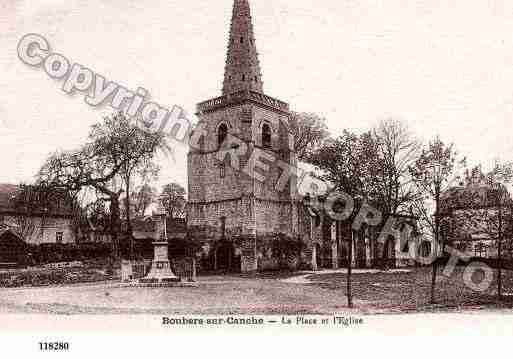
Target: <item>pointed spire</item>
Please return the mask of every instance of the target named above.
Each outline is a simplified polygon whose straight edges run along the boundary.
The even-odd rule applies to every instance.
[[[263,93],[263,88],[262,77],[255,42],[254,34],[249,2],[248,0],[234,0],[229,42],[223,87],[223,95],[227,95],[244,90],[248,90]]]

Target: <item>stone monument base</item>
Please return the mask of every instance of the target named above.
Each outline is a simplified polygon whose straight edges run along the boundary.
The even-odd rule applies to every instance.
[[[151,269],[147,275],[137,281],[137,286],[164,287],[168,287],[177,286],[177,284],[181,283],[181,279],[173,273],[168,256],[168,242],[153,242],[155,255],[151,265]]]

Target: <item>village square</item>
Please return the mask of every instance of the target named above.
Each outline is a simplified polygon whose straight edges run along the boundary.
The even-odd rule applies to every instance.
[[[93,73],[85,66],[70,63],[59,53],[50,53],[49,39],[32,33],[19,40],[18,55],[21,61],[63,82],[63,91],[70,94],[92,90],[85,102],[94,107],[111,95],[112,114],[96,120],[79,148],[63,151],[56,145],[30,183],[0,183],[0,313],[97,314],[196,314],[285,315],[349,313],[361,314],[472,311],[509,311],[513,304],[513,162],[506,157],[491,163],[473,163],[441,134],[427,139],[401,119],[385,118],[363,131],[332,131],[320,114],[294,111],[297,106],[266,94],[254,26],[260,19],[252,17],[250,0],[234,0],[221,94],[206,100],[199,97],[195,115],[188,115],[176,106],[170,111],[152,102],[144,103],[145,89],[132,92]],[[162,178],[162,158],[169,160],[180,153],[175,146],[187,146],[186,186],[171,178]],[[278,78],[266,78],[267,83],[287,80]],[[163,81],[172,73],[160,73]],[[163,180],[166,184],[158,189],[156,185]]]

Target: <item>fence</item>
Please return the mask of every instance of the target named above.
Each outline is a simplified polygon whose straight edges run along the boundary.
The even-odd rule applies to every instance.
[[[143,278],[147,275],[151,267],[151,261],[146,260],[142,261],[133,261],[123,260],[121,264],[121,278],[123,282],[126,282]]]
[[[185,257],[186,258],[175,259],[171,260],[171,266],[175,275],[180,278],[184,281],[191,282],[196,282],[197,273],[196,262],[195,258]]]

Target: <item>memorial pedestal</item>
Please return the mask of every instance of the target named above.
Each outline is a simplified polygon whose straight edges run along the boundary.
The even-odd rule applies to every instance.
[[[181,281],[172,271],[171,266],[168,255],[168,242],[154,242],[154,258],[151,265],[151,268],[147,276],[139,280],[139,284],[162,285],[178,283]]]

